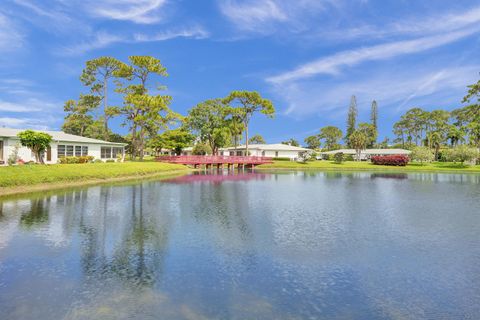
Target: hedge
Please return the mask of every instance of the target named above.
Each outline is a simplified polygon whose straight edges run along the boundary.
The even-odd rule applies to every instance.
[[[402,155],[386,155],[382,156],[373,156],[372,155],[371,160],[374,165],[399,166],[406,166],[410,160],[408,156]]]

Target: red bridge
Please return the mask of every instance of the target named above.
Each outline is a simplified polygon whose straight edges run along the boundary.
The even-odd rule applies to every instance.
[[[196,168],[203,165],[208,168],[213,166],[217,166],[217,168],[223,168],[225,164],[230,168],[236,165],[243,168],[247,167],[251,168],[262,164],[272,163],[272,158],[267,157],[249,156],[161,156],[156,158],[157,161],[162,162],[175,163],[194,166]]]

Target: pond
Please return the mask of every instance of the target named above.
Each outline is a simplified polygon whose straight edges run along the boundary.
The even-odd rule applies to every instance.
[[[169,180],[88,187],[0,201],[0,319],[329,319],[480,319],[480,175],[414,173],[406,174],[311,172],[276,173],[194,174]]]

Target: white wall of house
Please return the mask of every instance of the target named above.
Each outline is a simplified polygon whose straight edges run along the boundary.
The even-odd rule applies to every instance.
[[[250,156],[268,157],[277,158],[290,158],[291,160],[295,160],[301,157],[302,152],[295,151],[291,150],[269,150],[253,149],[249,149]],[[244,149],[238,149],[235,155],[235,150],[231,150],[223,150],[221,154],[226,156],[230,155],[234,155],[245,156],[247,151]]]
[[[96,159],[100,159],[104,161],[109,160],[116,159],[116,153],[120,152],[120,150],[111,148],[121,148],[121,153],[124,154],[124,148],[118,145],[98,144],[74,142],[59,141],[55,141],[50,144],[51,151],[49,160],[46,153],[44,157],[45,163],[52,164],[58,163],[59,157],[63,155],[68,156],[80,156],[85,155],[92,156]],[[3,160],[4,164],[7,164],[8,158],[14,151],[17,145],[19,146],[18,153],[19,158],[26,162],[35,161],[35,157],[31,151],[31,150],[26,147],[20,146],[19,139],[13,138],[0,138],[0,141],[3,141]],[[102,151],[102,147],[105,148],[103,154]],[[2,155],[0,155],[0,162],[2,159]]]

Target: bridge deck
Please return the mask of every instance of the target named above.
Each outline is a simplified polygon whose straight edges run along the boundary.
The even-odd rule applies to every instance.
[[[262,164],[272,163],[272,158],[267,157],[249,156],[161,156],[156,158],[156,160],[161,162],[176,163],[180,164],[197,166],[204,165],[209,166],[218,165],[237,165],[254,166]]]

